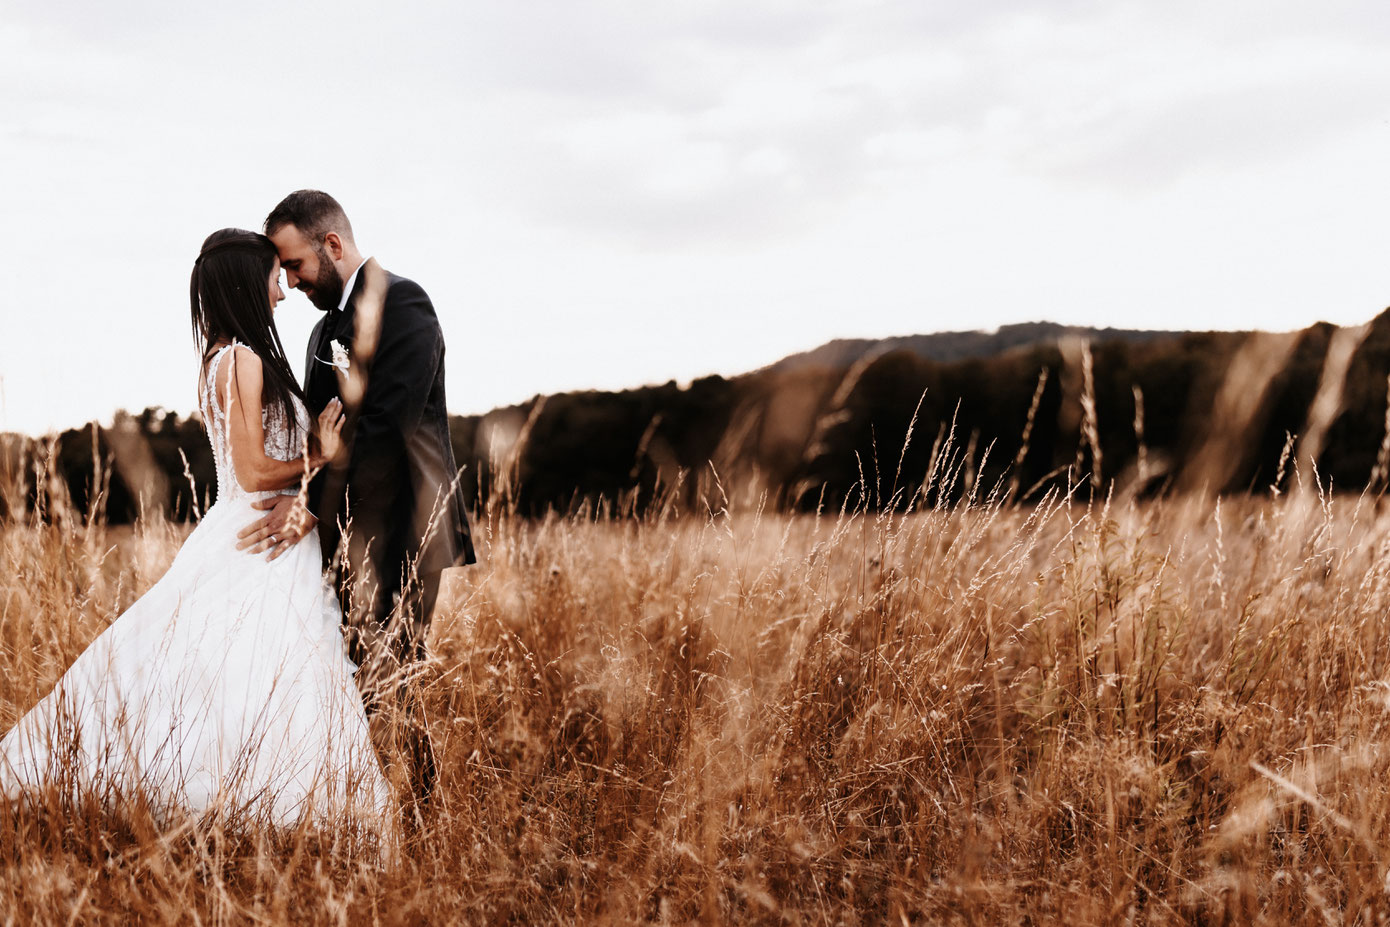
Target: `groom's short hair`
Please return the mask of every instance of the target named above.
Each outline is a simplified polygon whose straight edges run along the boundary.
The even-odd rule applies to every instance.
[[[341,205],[330,195],[322,191],[305,189],[296,191],[288,195],[271,211],[264,222],[264,233],[270,237],[287,225],[294,225],[312,242],[320,242],[328,232],[335,232],[343,239],[350,242],[354,241],[351,225]]]

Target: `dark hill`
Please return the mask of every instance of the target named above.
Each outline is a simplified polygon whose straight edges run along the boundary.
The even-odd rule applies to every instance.
[[[581,391],[543,397],[481,415],[451,417],[452,439],[465,490],[478,506],[496,502],[532,514],[586,507],[647,509],[654,501],[716,511],[727,502],[756,505],[763,492],[771,504],[789,507],[932,504],[999,487],[1024,496],[1073,483],[1084,496],[1100,461],[1098,485],[1140,490],[1263,491],[1290,472],[1278,466],[1288,434],[1314,433],[1319,477],[1340,489],[1384,488],[1390,454],[1383,444],[1390,359],[1389,309],[1364,326],[1348,329],[1320,323],[1298,332],[1177,332],[1077,328],[1047,323],[1004,326],[1001,330],[836,341],[749,373],[613,392]],[[55,443],[0,435],[0,521],[34,505],[39,495],[68,497],[79,512],[90,503],[93,451],[114,465],[102,498],[113,521],[133,518],[141,496],[181,517],[192,510],[191,476],[200,499],[214,490],[211,454],[199,423],[148,409],[140,416],[122,416],[114,429],[69,431]],[[1309,416],[1324,380],[1341,387],[1338,412],[1310,426]],[[1093,414],[1100,455],[1084,437]],[[1299,472],[1311,474],[1312,465],[1299,450]]]

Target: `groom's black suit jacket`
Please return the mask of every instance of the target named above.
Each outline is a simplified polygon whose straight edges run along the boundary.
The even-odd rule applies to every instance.
[[[440,325],[428,296],[416,282],[382,271],[373,259],[361,268],[344,309],[327,311],[309,339],[304,393],[315,417],[331,399],[341,395],[339,376],[333,365],[332,342],[337,341],[349,350],[351,371],[365,387],[358,397],[342,396],[348,411],[343,454],[309,484],[309,505],[320,520],[319,531],[326,566],[337,550],[344,521],[350,516],[353,536],[371,540],[368,555],[382,581],[397,590],[402,566],[413,566],[421,576],[437,576],[442,569],[476,561],[450,440],[445,397],[445,347]],[[374,350],[366,357],[359,330],[371,330],[370,320],[358,314],[365,289],[369,294],[363,315],[380,304],[380,322]]]

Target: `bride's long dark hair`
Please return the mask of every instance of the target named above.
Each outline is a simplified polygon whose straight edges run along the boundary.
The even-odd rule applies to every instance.
[[[236,340],[253,350],[261,360],[263,375],[262,406],[282,413],[292,438],[298,438],[298,428],[291,397],[305,397],[289,366],[273,319],[269,291],[269,276],[278,253],[269,237],[247,230],[231,228],[216,231],[206,238],[195,262],[190,281],[190,295],[193,335],[204,366],[221,344]]]

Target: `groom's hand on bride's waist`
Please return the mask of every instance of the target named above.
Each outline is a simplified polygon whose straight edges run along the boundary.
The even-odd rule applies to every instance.
[[[269,560],[276,559],[305,537],[317,525],[317,519],[302,503],[298,496],[287,495],[258,501],[252,503],[254,508],[268,512],[265,516],[245,528],[239,532],[237,548],[254,554],[270,550]]]

